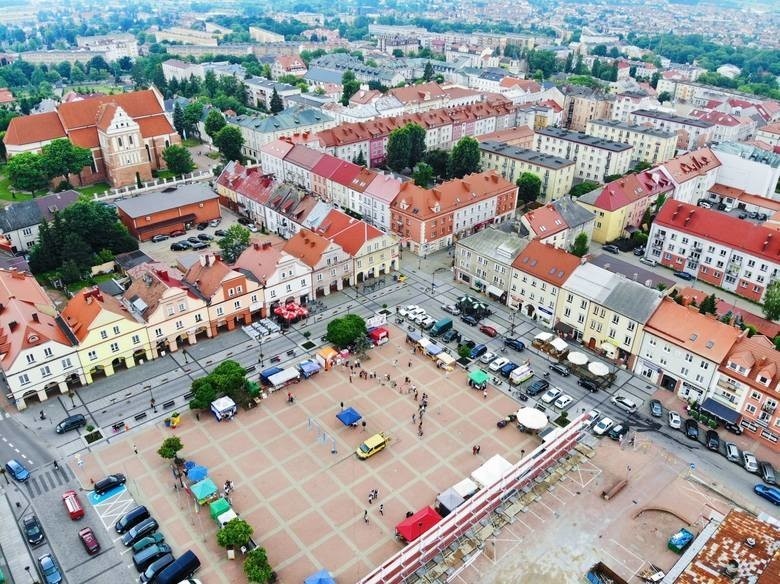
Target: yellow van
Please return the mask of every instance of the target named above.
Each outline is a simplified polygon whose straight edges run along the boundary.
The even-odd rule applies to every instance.
[[[390,441],[390,437],[383,433],[378,433],[365,440],[356,450],[357,458],[364,459],[368,458],[386,447],[386,446]]]

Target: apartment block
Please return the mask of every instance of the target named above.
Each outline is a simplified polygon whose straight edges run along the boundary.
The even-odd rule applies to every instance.
[[[502,303],[506,302],[511,280],[512,264],[516,257],[528,244],[530,240],[519,236],[515,233],[509,233],[489,227],[469,236],[458,240],[455,247],[454,278]]]
[[[700,119],[682,116],[662,111],[645,109],[640,109],[632,112],[628,118],[631,123],[639,125],[648,125],[660,131],[676,133],[678,138],[677,143],[677,148],[683,150],[693,150],[702,147],[713,140],[714,124]]]
[[[575,161],[574,177],[579,179],[603,182],[606,176],[625,174],[631,167],[631,162],[634,157],[631,145],[560,128],[543,128],[536,131],[534,148],[539,152]]]
[[[607,139],[612,141],[630,144],[633,148],[634,162],[645,162],[653,165],[664,162],[674,157],[676,151],[677,135],[672,132],[662,131],[646,126],[635,125],[613,120],[595,120],[588,122],[586,131],[589,135]]]
[[[254,26],[249,26],[249,32],[250,38],[254,41],[262,43],[269,43],[284,42],[285,40],[284,35],[279,34]]]
[[[709,190],[718,180],[721,164],[720,160],[710,148],[704,148],[683,154],[664,163],[658,167],[674,184],[673,198],[686,203],[696,204],[699,199],[706,197]]]

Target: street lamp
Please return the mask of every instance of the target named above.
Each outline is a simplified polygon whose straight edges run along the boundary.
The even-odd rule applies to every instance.
[[[150,385],[146,386],[147,389],[148,387],[150,398],[150,405],[153,410],[154,413],[157,413],[156,402],[153,396],[151,383]]]
[[[72,409],[75,408],[74,395],[75,395],[73,389],[69,389],[68,393],[68,397],[69,397],[71,401],[71,405]]]

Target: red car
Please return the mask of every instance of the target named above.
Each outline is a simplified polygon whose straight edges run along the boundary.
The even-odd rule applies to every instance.
[[[491,337],[495,337],[499,334],[498,333],[496,329],[490,326],[485,325],[481,325],[479,328],[480,331],[485,334]]]
[[[100,550],[100,545],[96,538],[92,529],[87,527],[78,532],[79,537],[87,552],[91,555],[97,554]]]
[[[179,229],[180,230],[175,230],[170,233],[170,237],[176,237],[187,234],[186,233],[186,231]]]

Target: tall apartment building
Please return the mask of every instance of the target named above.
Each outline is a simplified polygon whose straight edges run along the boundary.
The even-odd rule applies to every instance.
[[[564,95],[563,112],[564,124],[566,128],[579,132],[585,131],[588,121],[595,119],[610,119],[613,105],[612,99],[600,92],[586,87],[578,86],[570,86],[562,89]]]
[[[178,27],[172,27],[165,29],[161,29],[152,33],[158,43],[166,41],[187,44],[217,47],[219,34]]]
[[[632,112],[629,117],[629,121],[634,124],[647,125],[662,131],[674,132],[678,135],[677,148],[683,150],[693,150],[701,147],[713,140],[714,124],[700,119],[687,117],[656,110],[640,109]]]
[[[629,144],[634,148],[633,153],[634,161],[642,161],[653,165],[664,162],[674,157],[676,151],[677,135],[673,132],[658,130],[652,127],[630,124],[614,120],[594,120],[588,122],[586,131],[589,135]]]
[[[249,32],[250,38],[254,41],[262,43],[279,42],[284,42],[285,40],[284,35],[279,34],[254,26],[249,26]]]
[[[77,46],[92,51],[100,51],[104,53],[106,61],[111,62],[127,57],[132,59],[138,57],[138,42],[134,35],[125,33],[115,32],[107,35],[81,36],[76,37]]]
[[[606,176],[618,174],[625,174],[631,167],[633,157],[633,149],[631,145],[560,128],[542,128],[536,132],[534,150],[575,161],[574,177],[579,179],[603,182]]]
[[[506,302],[511,280],[512,264],[516,257],[529,243],[528,239],[522,238],[515,233],[509,233],[493,228],[486,228],[457,241],[455,248],[454,279],[465,283],[475,290],[487,294],[502,303]]]

